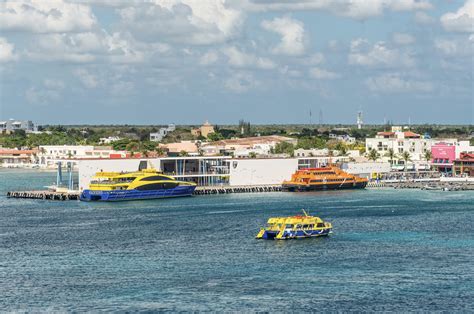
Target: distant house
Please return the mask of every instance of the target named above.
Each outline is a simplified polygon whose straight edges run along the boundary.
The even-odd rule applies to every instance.
[[[104,144],[109,144],[113,142],[121,140],[123,138],[121,138],[117,136],[110,136],[106,138],[100,138],[99,140],[99,144],[103,145]]]
[[[175,131],[176,128],[174,124],[170,124],[166,127],[160,128],[158,132],[152,133],[150,133],[150,141],[154,141],[157,142],[162,141],[162,139],[168,135],[171,132]]]
[[[459,158],[455,159],[453,163],[453,173],[457,175],[466,175],[472,177],[474,177],[474,153],[461,153]]]
[[[160,144],[160,146],[159,147],[167,151],[167,155],[170,156],[177,156],[182,152],[184,152],[190,155],[198,155],[198,147],[195,142],[191,141],[183,141],[175,143]]]
[[[37,131],[33,122],[29,120],[21,120],[23,121],[12,119],[10,119],[6,121],[0,121],[0,133],[9,133],[13,132],[17,130],[23,130],[26,132],[32,132]]]
[[[24,150],[8,149],[4,149],[0,148],[0,165],[4,167],[19,167],[23,166],[28,165],[35,161],[35,155],[39,152],[36,150]]]
[[[207,120],[201,127],[197,128],[191,130],[191,134],[195,136],[202,136],[206,138],[212,133],[215,133],[215,130],[213,125],[211,125]]]

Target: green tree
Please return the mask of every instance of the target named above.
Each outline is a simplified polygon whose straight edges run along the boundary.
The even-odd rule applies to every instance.
[[[224,139],[224,137],[219,132],[216,132],[208,134],[208,140],[211,141],[218,141]]]
[[[161,156],[165,155],[165,151],[162,147],[158,146],[155,148],[155,152],[159,155],[157,156]]]
[[[411,156],[409,152],[405,151],[401,154],[401,157],[404,161],[404,170],[407,171],[407,165],[408,161],[411,161]]]
[[[250,152],[249,154],[249,158],[255,159],[257,156],[258,155],[254,152]]]
[[[368,159],[371,160],[376,161],[380,158],[380,154],[374,149],[373,148],[369,151],[368,155]]]
[[[389,157],[390,165],[394,164],[393,163],[393,161],[396,156],[396,155],[393,149],[391,147],[384,156]]]
[[[282,143],[278,143],[275,145],[274,152],[277,154],[287,154],[291,156],[294,156],[294,152],[295,148],[293,144],[286,142],[280,142]]]
[[[430,150],[426,150],[424,153],[424,158],[426,161],[430,161],[432,158],[432,152]]]
[[[424,157],[427,162],[428,162],[429,166],[429,170],[431,170],[431,162],[433,155],[432,157],[432,152],[430,150],[426,150],[424,153]]]
[[[187,152],[183,150],[181,152],[180,150],[179,156],[184,157],[185,157],[189,156],[188,152]]]

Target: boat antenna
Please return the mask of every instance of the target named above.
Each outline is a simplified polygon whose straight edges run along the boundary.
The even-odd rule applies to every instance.
[[[306,217],[308,217],[309,216],[306,210],[304,209],[302,209],[303,212]]]

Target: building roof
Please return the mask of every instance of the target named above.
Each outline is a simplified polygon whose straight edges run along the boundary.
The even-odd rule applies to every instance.
[[[182,151],[191,152],[195,152],[199,151],[195,143],[190,141],[184,141],[182,142],[174,143],[162,144],[158,145],[167,149],[168,149],[169,152],[173,152],[178,153]]]
[[[474,162],[474,153],[461,153],[460,156],[460,158],[455,159],[455,162],[463,162],[465,161]]]
[[[405,131],[404,134],[405,138],[419,138],[420,136],[421,135],[410,131]]]
[[[37,153],[37,151],[35,150],[25,150],[7,149],[0,149],[0,155],[5,155],[22,154],[30,154]]]
[[[382,132],[378,132],[377,135],[386,136],[391,136],[395,135],[395,132],[389,132],[386,131]]]
[[[245,138],[241,138],[211,142],[210,145],[220,146],[231,145],[247,145],[260,144],[278,142],[278,143],[283,142],[287,142],[295,140],[292,138],[276,135],[271,135],[269,136],[251,137]]]

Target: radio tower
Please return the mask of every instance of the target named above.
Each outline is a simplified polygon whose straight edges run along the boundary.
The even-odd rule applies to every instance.
[[[319,114],[319,125],[322,125],[323,123],[323,114],[322,109],[320,109]]]
[[[362,115],[362,111],[358,111],[357,118],[357,127],[358,129],[362,129],[363,121]]]

